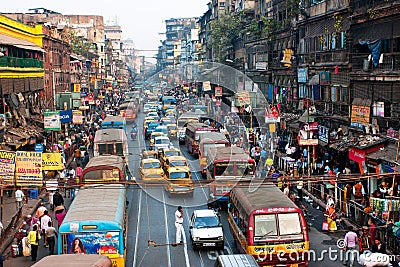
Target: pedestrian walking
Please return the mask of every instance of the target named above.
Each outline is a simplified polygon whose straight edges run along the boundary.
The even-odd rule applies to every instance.
[[[29,242],[31,247],[31,260],[36,262],[37,256],[39,241],[42,238],[38,229],[38,225],[34,225],[32,231],[29,232],[28,237]]]
[[[175,218],[176,236],[176,244],[182,243],[181,238],[182,237],[184,243],[186,241],[185,230],[184,232],[183,225],[183,217],[184,219],[183,208],[180,206],[179,205],[175,213]]]
[[[358,237],[354,230],[354,228],[350,226],[349,229],[344,238],[344,248],[343,248],[346,252],[344,262],[343,264],[347,266],[348,261],[350,265],[348,266],[353,267],[354,265],[355,254],[357,253],[356,248],[359,241]]]
[[[64,205],[64,200],[62,196],[59,192],[59,188],[58,190],[57,188],[53,196],[53,203],[55,207],[57,207],[63,205]]]
[[[22,208],[23,204],[23,202],[25,199],[25,195],[21,189],[21,187],[17,187],[17,190],[15,192],[15,198],[17,210],[18,211]]]
[[[52,220],[50,216],[48,214],[48,210],[46,210],[45,209],[44,214],[40,219],[40,224],[42,232],[42,233],[45,237],[45,232],[48,227],[49,222],[53,221]],[[44,240],[44,247],[46,247],[48,246],[46,238]]]
[[[44,214],[44,211],[48,209],[45,207],[43,202],[41,202],[40,205],[37,210],[35,216],[37,219],[38,217],[39,221]]]
[[[362,234],[359,239],[359,249],[361,253],[367,252],[371,252],[371,248],[373,243],[371,241],[371,236],[370,236],[368,227],[364,226],[362,229]]]
[[[57,235],[57,233],[56,229],[52,226],[52,222],[50,221],[49,220],[47,229],[45,231],[45,239],[49,247],[49,251],[50,255],[54,255],[55,239]]]

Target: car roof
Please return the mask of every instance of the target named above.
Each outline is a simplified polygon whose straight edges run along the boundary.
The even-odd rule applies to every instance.
[[[141,162],[145,163],[156,162],[161,162],[157,159],[151,158],[146,158],[141,160],[143,161]]]
[[[204,209],[200,210],[196,210],[192,213],[194,213],[196,217],[207,217],[216,216],[216,214],[214,210],[210,209]]]
[[[168,139],[169,141],[169,138],[168,137],[164,135],[159,135],[161,136],[156,136],[155,139]]]
[[[168,160],[172,161],[171,160],[175,161],[180,160],[188,161],[187,160],[184,156],[169,156],[168,159]]]

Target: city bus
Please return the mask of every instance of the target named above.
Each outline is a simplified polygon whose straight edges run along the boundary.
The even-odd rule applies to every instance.
[[[127,138],[124,130],[120,129],[103,129],[97,131],[95,135],[94,142],[94,156],[96,157],[102,155],[113,155],[120,156],[127,160],[129,155]]]
[[[124,130],[125,133],[126,129],[126,120],[124,117],[120,116],[106,116],[106,117],[102,123],[101,124],[101,129],[120,129]]]
[[[300,267],[307,266],[308,262],[309,239],[306,222],[302,212],[287,196],[272,183],[269,183],[258,186],[237,186],[230,192],[228,208],[228,223],[240,254],[245,253],[252,255],[256,260],[260,266],[296,266]]]
[[[185,113],[178,117],[177,121],[178,131],[178,137],[179,143],[180,145],[184,144],[185,140],[185,137],[186,127],[189,122],[199,122],[199,118],[200,116],[199,114],[191,113]]]
[[[207,166],[206,174],[207,180],[214,180],[214,182],[210,183],[210,202],[218,201],[221,202],[227,202],[230,191],[235,184],[240,181],[249,181],[255,178],[256,174],[256,163],[241,147],[218,147],[209,149],[206,162]]]
[[[125,162],[121,157],[112,155],[106,156],[99,156],[91,158],[82,173],[82,177],[79,177],[79,183],[108,182],[122,182],[130,179],[130,174],[127,166]]]
[[[123,117],[125,118],[127,122],[134,122],[136,118],[137,108],[137,106],[135,102],[133,101],[128,101],[130,102],[125,102],[120,105],[119,108],[119,116]]]
[[[32,267],[36,267],[61,266],[85,266],[108,267],[112,267],[112,262],[108,257],[101,255],[76,254],[75,254],[66,254],[62,255],[53,255],[47,256],[43,258],[39,261],[33,264]]]
[[[199,149],[200,169],[202,174],[204,175],[206,174],[207,162],[207,154],[210,149],[210,148],[223,147],[229,147],[230,143],[224,134],[219,132],[211,132],[207,133],[204,133],[200,135],[199,142]]]
[[[71,205],[65,218],[58,231],[58,254],[98,254],[108,256],[112,262],[112,266],[124,267],[126,255],[127,222],[127,210],[126,189],[123,185],[117,184],[109,184],[105,185],[94,185],[81,188]]]
[[[202,123],[195,122],[191,122],[187,124],[185,135],[185,144],[189,152],[195,156],[197,156],[199,152],[199,142],[200,134],[201,134],[209,132],[215,132],[219,131],[215,128]]]

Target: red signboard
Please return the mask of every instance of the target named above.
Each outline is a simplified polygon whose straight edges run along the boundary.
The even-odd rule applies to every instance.
[[[349,159],[356,162],[360,163],[364,161],[365,161],[365,155],[366,155],[364,150],[358,149],[353,147],[349,149]]]

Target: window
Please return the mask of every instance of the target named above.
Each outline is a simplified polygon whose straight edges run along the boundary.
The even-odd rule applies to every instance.
[[[110,154],[108,155],[113,155],[114,153],[113,144],[98,144],[98,147],[99,155]]]
[[[116,146],[116,155],[119,156],[124,156],[123,149],[123,144],[121,143],[117,143]]]
[[[234,166],[233,162],[231,163],[217,163],[216,166],[216,171],[215,175],[218,176],[230,176],[234,174]]]
[[[301,238],[302,234],[300,222],[299,215],[298,213],[281,213],[283,214],[278,214],[279,230],[281,236],[292,236],[297,238],[297,237]]]
[[[268,214],[266,215],[255,215],[254,234],[254,241],[260,241],[270,239],[278,239],[278,233],[275,214]]]

